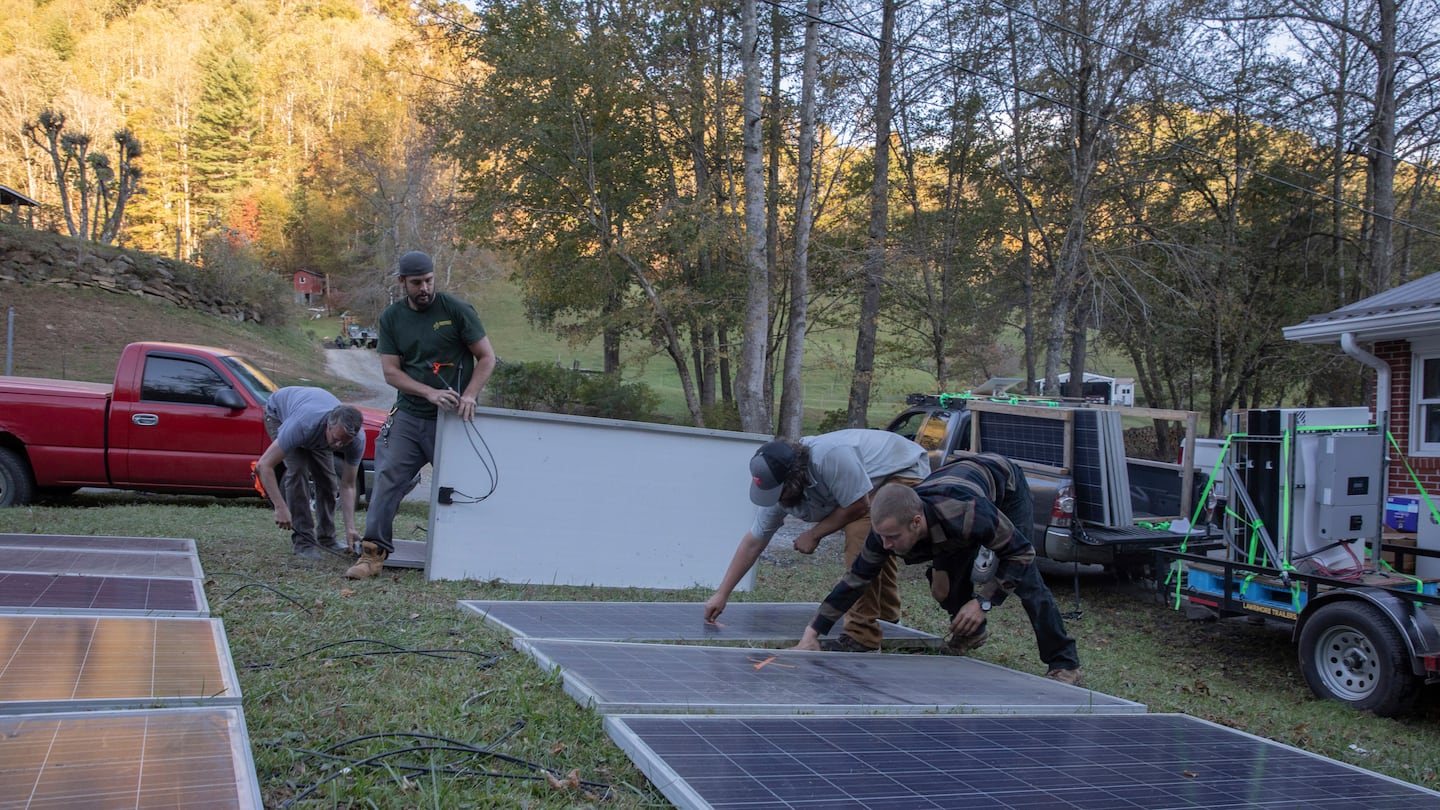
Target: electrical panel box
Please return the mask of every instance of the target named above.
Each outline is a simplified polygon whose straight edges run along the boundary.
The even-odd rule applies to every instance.
[[[1440,525],[1436,521],[1436,516],[1427,508],[1422,508],[1417,520],[1417,547],[1434,551],[1440,551]],[[1435,580],[1440,579],[1440,558],[1416,556],[1415,575],[1425,580]]]
[[[1372,434],[1333,434],[1322,437],[1316,473],[1315,497],[1323,506],[1367,506],[1378,512],[1383,487],[1382,482],[1383,437]]]
[[[1385,439],[1376,431],[1349,431],[1327,432],[1303,431],[1294,438],[1295,457],[1292,462],[1292,533],[1290,547],[1299,555],[1321,552],[1337,540],[1378,538],[1380,534],[1381,504],[1384,497]]]

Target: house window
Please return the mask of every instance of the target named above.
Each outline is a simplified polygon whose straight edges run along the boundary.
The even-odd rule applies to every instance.
[[[1426,455],[1440,455],[1440,350],[1425,354],[1415,353],[1412,375],[1412,390],[1411,395],[1414,405],[1412,424],[1412,448],[1414,452]]]

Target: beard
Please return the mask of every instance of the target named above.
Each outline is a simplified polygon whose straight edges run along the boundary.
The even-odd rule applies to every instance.
[[[407,296],[410,308],[415,311],[419,312],[423,312],[429,309],[433,304],[435,299],[433,293],[419,293]]]

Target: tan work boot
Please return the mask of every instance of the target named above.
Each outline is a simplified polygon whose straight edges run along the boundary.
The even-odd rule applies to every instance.
[[[1053,680],[1070,685],[1083,686],[1083,677],[1079,668],[1074,669],[1053,669],[1046,673],[1046,677]]]
[[[380,574],[383,568],[384,560],[388,557],[388,553],[382,549],[375,543],[366,541],[361,543],[362,556],[350,567],[345,571],[345,577],[352,579],[363,579],[372,578]]]

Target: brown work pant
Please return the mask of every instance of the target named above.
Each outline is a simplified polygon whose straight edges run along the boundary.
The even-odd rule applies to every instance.
[[[845,615],[844,632],[853,640],[868,647],[879,647],[882,637],[878,621],[896,622],[900,620],[901,604],[897,581],[897,564],[895,556],[888,556],[880,574]],[[843,529],[845,538],[844,559],[845,570],[848,571],[858,557],[872,528],[870,515],[848,523]],[[913,487],[923,479],[893,476],[881,483],[897,483]]]

